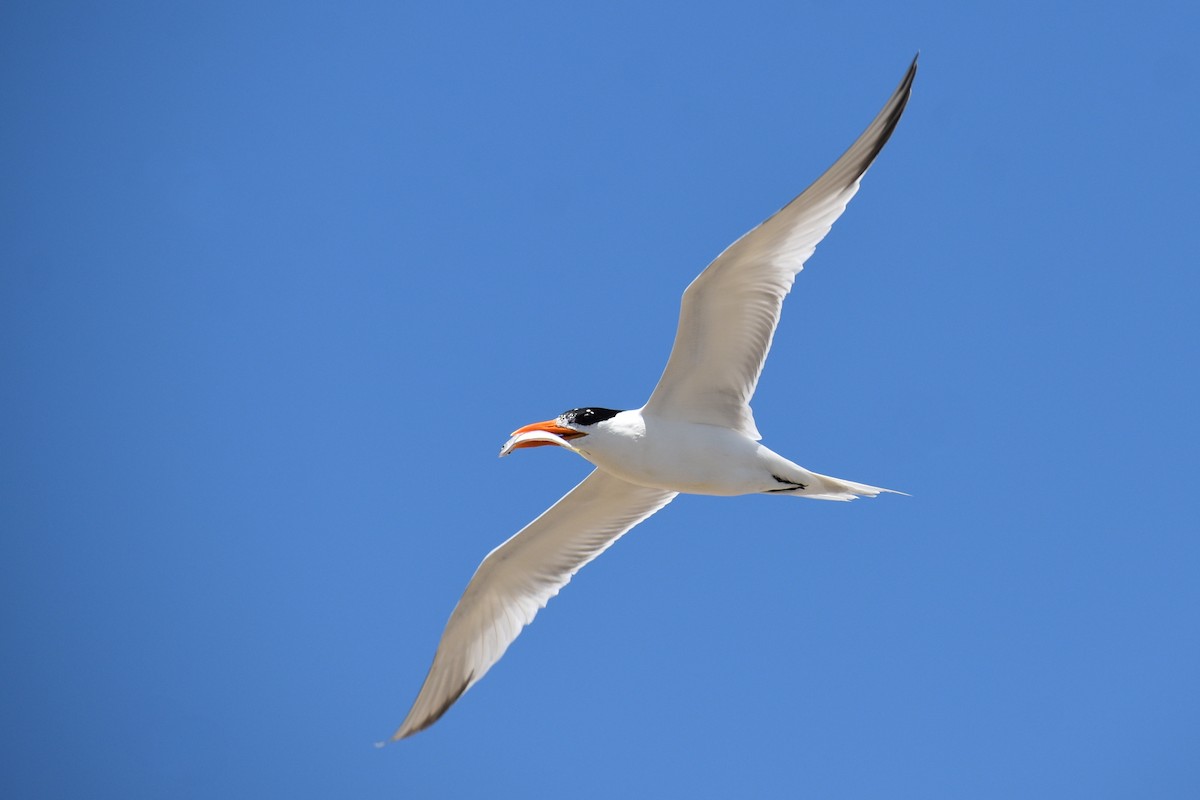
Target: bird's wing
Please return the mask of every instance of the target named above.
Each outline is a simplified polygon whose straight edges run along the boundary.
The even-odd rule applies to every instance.
[[[917,65],[915,58],[902,82],[882,110],[849,149],[811,186],[772,216],[732,244],[690,284],[683,296],[677,335],[665,370],[644,409],[646,413],[732,428],[758,440],[759,436],[749,404],[765,361],[780,314],[782,302],[805,263],[858,190],[863,175],[887,141],[900,118],[909,97]]]
[[[611,545],[620,536],[670,502],[678,493],[639,486],[596,470],[561,499],[514,536],[492,551],[481,563],[449,618],[427,677],[413,705],[392,740],[402,739],[435,723],[458,698],[496,663],[521,631],[577,571]]]

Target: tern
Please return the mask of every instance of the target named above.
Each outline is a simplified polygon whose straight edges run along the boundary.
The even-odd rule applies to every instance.
[[[893,491],[809,471],[763,446],[749,405],[771,344],[783,301],[804,264],[858,191],[861,179],[891,135],[907,104],[917,67],[916,58],[883,109],[845,153],[805,191],[723,251],[685,290],[675,341],[661,379],[643,407],[630,411],[587,406],[517,429],[499,453],[552,444],[574,451],[596,467],[587,477],[540,516],[490,553],[479,565],[448,621],[424,683],[410,711],[390,740],[401,740],[432,725],[499,660],[520,632],[575,573],[635,526],[684,493],[727,496],[760,493],[845,501]]]

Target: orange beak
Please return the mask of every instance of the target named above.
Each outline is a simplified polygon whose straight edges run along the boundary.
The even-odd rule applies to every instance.
[[[565,440],[569,440],[585,436],[586,433],[559,426],[555,419],[530,424],[513,431],[511,435],[515,436],[524,433],[536,431],[546,432],[557,436]],[[550,445],[552,442],[534,440],[513,445],[513,449]]]

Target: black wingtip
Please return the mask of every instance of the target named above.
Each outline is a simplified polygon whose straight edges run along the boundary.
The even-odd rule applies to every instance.
[[[901,82],[901,87],[898,91],[904,91],[905,95],[904,103],[907,103],[907,95],[911,93],[911,89],[917,72],[920,55],[919,49],[913,59],[904,77]],[[903,102],[900,110],[903,110]]]
[[[390,741],[400,741],[426,729],[438,721],[463,694],[471,684],[474,677],[474,670],[466,678],[458,689],[450,694],[442,705],[430,713],[419,723],[415,725],[410,729],[405,730],[406,725],[402,725],[400,729],[392,736]]]
[[[918,51],[907,71],[888,103],[878,116],[883,118],[883,129],[876,138],[871,149],[862,160],[860,169],[854,177],[857,181],[870,165],[889,140],[906,108],[911,92],[917,70],[919,55]],[[879,117],[872,125],[879,122]]]
[[[907,100],[907,95],[911,93],[911,88],[917,72],[920,52],[919,50],[915,55],[898,88],[896,94],[905,94],[905,103]]]

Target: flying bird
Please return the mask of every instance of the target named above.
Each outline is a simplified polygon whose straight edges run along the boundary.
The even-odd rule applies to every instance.
[[[489,554],[481,563],[449,618],[421,691],[391,740],[403,739],[430,726],[495,664],[522,630],[575,573],[633,527],[684,493],[730,496],[757,493],[846,501],[892,491],[811,472],[763,446],[749,403],[766,359],[784,300],[799,272],[858,190],[861,179],[891,135],[907,104],[917,67],[915,58],[894,94],[858,139],[823,175],[779,211],[730,245],[685,289],[675,341],[662,376],[645,405],[639,409],[575,408],[549,420],[520,427],[501,450],[501,456],[522,448],[551,445],[567,448],[594,464],[595,470],[549,509]]]

